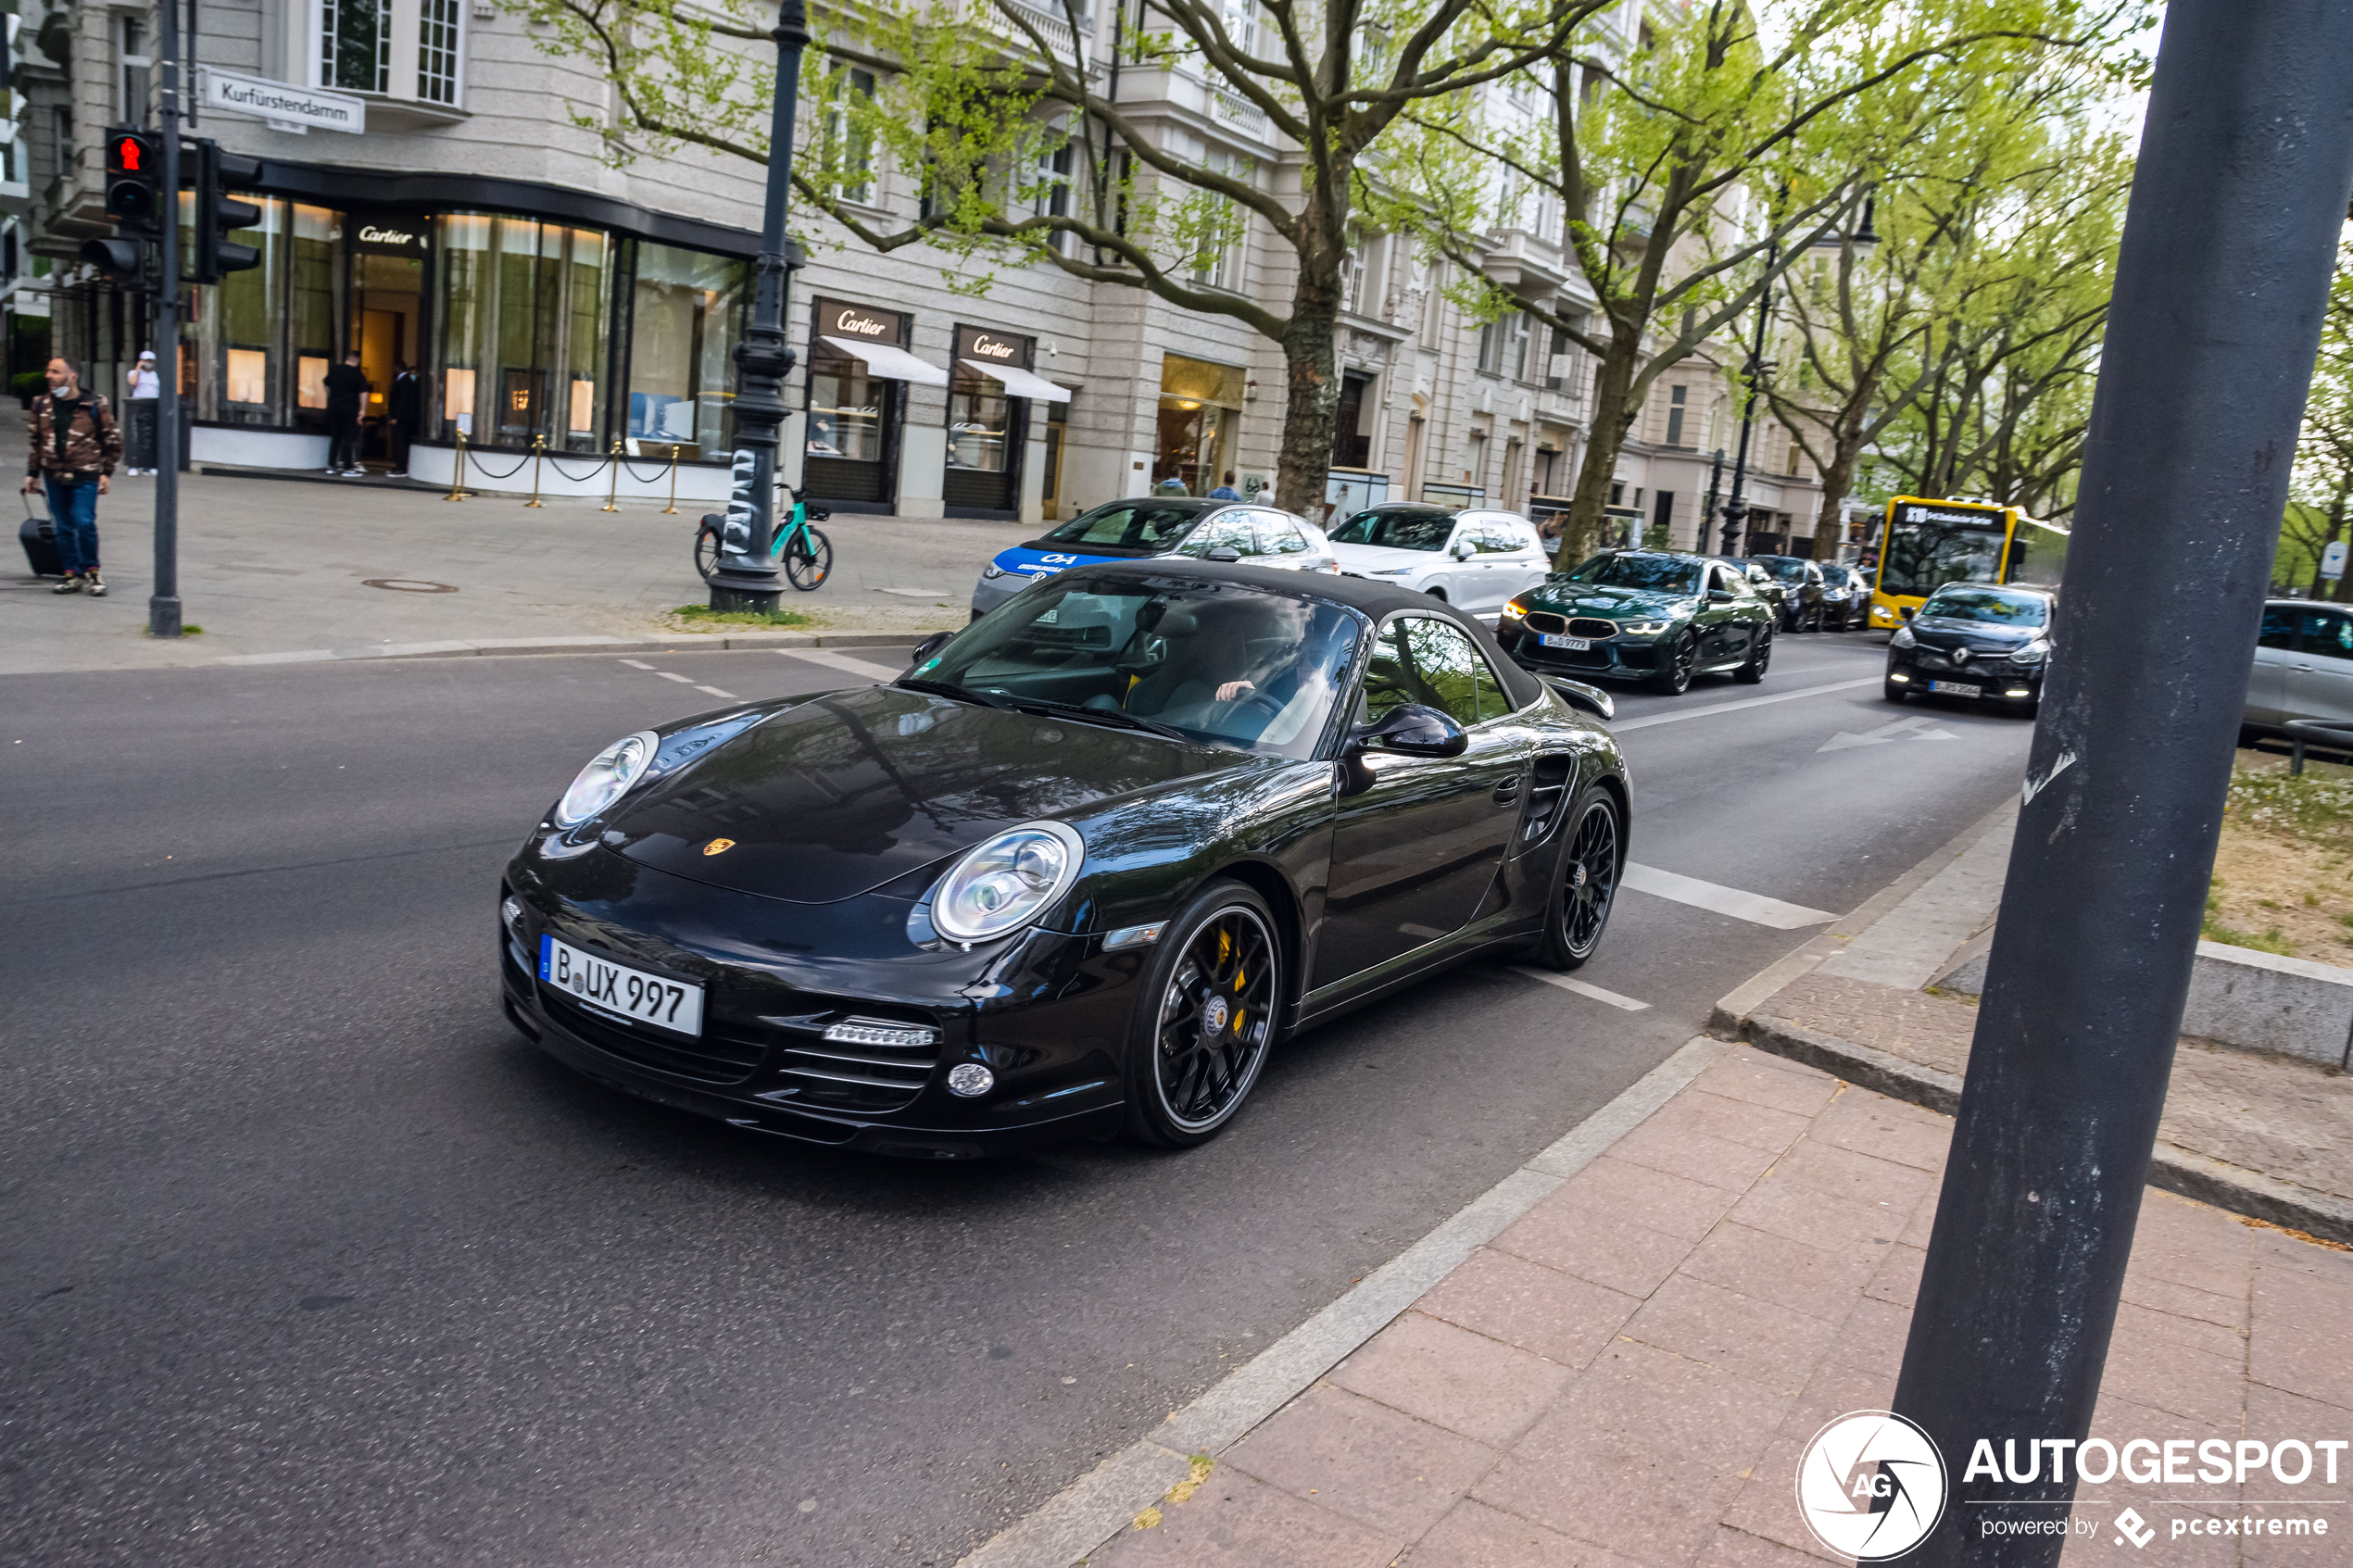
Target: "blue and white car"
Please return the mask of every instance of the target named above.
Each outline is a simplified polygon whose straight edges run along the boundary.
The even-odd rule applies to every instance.
[[[1172,496],[1153,496],[1109,502],[1060,524],[1038,538],[1000,553],[982,571],[970,605],[975,620],[993,609],[1030,583],[1077,565],[1162,556],[1242,560],[1256,566],[1339,572],[1339,560],[1322,531],[1302,519],[1265,504]]]

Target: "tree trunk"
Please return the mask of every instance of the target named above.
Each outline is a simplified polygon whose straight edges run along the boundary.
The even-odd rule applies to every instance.
[[[1590,557],[1598,546],[1617,460],[1635,417],[1629,393],[1640,348],[1639,335],[1630,336],[1622,330],[1614,332],[1610,353],[1596,366],[1591,430],[1556,558],[1558,570],[1567,571]],[[1705,550],[1709,519],[1700,519],[1701,546]]]
[[[1817,561],[1834,558],[1844,540],[1842,514],[1843,502],[1852,484],[1858,451],[1842,439],[1835,442],[1831,464],[1823,472],[1820,509],[1814,526],[1812,555]]]
[[[1340,251],[1336,247],[1302,245],[1297,256],[1299,269],[1288,326],[1280,341],[1286,362],[1286,407],[1277,470],[1276,505],[1323,526],[1340,392],[1336,339],[1340,301]]]

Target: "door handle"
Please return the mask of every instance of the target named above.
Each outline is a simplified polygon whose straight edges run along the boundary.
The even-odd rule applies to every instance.
[[[1516,775],[1498,784],[1493,792],[1492,797],[1498,805],[1509,805],[1516,801],[1521,787],[1521,779]]]

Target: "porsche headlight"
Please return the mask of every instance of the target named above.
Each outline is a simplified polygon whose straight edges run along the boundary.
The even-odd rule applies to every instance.
[[[1910,628],[1906,625],[1897,629],[1891,638],[1890,646],[1905,650],[1916,646],[1916,639]]]
[[[2046,638],[2036,638],[2015,651],[2010,657],[2016,662],[2021,664],[2034,664],[2043,662],[2048,656],[2052,646]]]
[[[617,741],[592,759],[581,771],[553,811],[554,821],[565,829],[575,827],[600,814],[641,779],[656,757],[659,740],[652,732],[638,732]]]
[[[934,928],[950,940],[969,943],[993,938],[1029,923],[1044,912],[1071,882],[1084,858],[1084,845],[1076,832],[1061,822],[1041,822],[1002,832],[975,847],[943,877],[932,898],[931,918]]]

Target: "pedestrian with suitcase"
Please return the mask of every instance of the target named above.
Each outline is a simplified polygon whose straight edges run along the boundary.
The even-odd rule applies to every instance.
[[[44,485],[66,578],[52,593],[103,596],[107,591],[101,576],[95,520],[97,498],[109,491],[111,475],[123,449],[122,434],[106,397],[81,389],[77,366],[61,357],[50,359],[45,374],[50,392],[34,399],[29,470],[22,487],[28,495]]]
[[[127,472],[132,475],[154,475],[157,461],[157,425],[160,380],[153,350],[142,351],[131,377],[128,394],[129,436]]]

